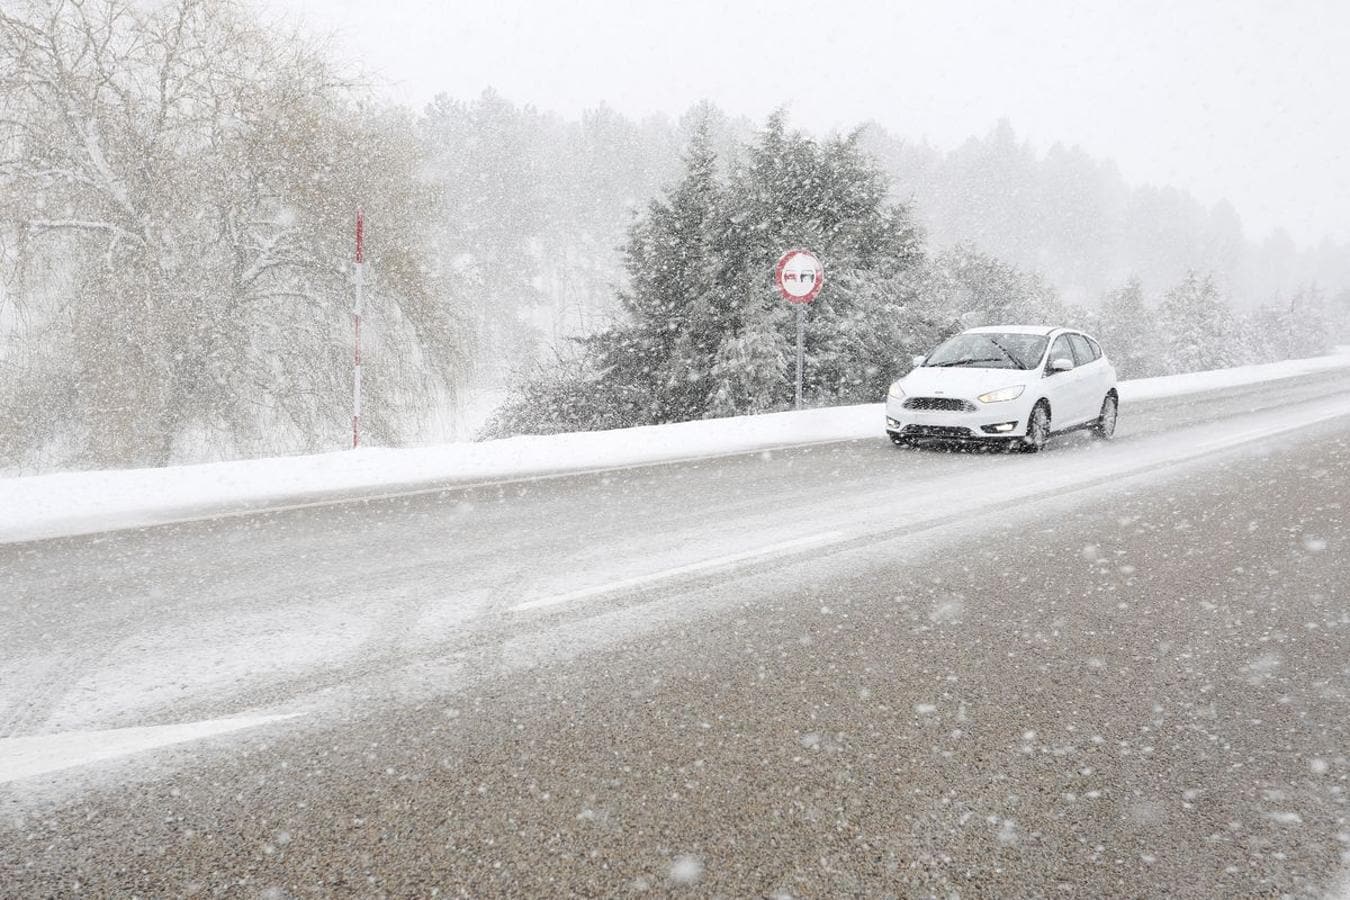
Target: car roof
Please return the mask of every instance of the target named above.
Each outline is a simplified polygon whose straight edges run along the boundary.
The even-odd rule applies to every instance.
[[[1043,335],[1048,335],[1058,330],[1064,330],[1057,326],[1033,325],[993,325],[967,329],[965,333],[1017,333]]]

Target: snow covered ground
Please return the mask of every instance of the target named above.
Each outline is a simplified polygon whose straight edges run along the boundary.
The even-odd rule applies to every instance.
[[[372,496],[453,485],[489,483],[585,471],[604,470],[821,442],[880,437],[884,406],[880,403],[593,432],[512,438],[497,441],[402,449],[371,448],[322,454],[149,469],[79,472],[0,479],[0,543],[147,525],[328,501],[354,494]],[[1278,363],[1121,382],[1122,403],[1193,394],[1350,367],[1350,347],[1341,347],[1332,355]]]

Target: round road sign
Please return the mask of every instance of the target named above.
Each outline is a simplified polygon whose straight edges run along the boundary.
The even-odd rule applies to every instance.
[[[809,251],[801,249],[793,249],[783,254],[777,262],[774,276],[776,285],[784,299],[793,304],[807,304],[814,300],[823,286],[824,274],[822,265],[815,255]]]

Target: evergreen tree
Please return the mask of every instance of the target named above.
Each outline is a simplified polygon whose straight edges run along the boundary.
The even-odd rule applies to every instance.
[[[887,183],[859,149],[856,135],[820,143],[787,129],[783,115],[776,114],[746,153],[746,158],[721,187],[706,125],[698,129],[686,153],[684,178],[634,226],[626,252],[631,287],[623,296],[630,323],[604,337],[604,383],[610,397],[636,384],[631,409],[634,421],[668,421],[785,407],[794,393],[788,359],[795,341],[795,313],[773,289],[770,276],[776,257],[788,247],[809,246],[830,266],[826,290],[809,309],[806,393],[834,401],[873,398],[895,371],[885,305],[874,292],[859,287],[912,271],[922,259],[919,238],[904,209],[886,204]]]
[[[716,220],[720,213],[721,191],[717,178],[717,162],[706,121],[699,125],[685,153],[683,178],[666,195],[651,202],[645,217],[634,224],[625,250],[629,287],[620,297],[629,319],[625,325],[594,341],[603,358],[604,384],[611,393],[632,391],[634,421],[663,421],[689,419],[701,414],[711,375],[712,360],[722,326],[712,305]]]
[[[791,247],[810,247],[826,266],[826,288],[808,310],[804,395],[817,401],[869,400],[883,392],[894,367],[878,365],[878,359],[894,352],[879,317],[884,310],[875,291],[862,288],[876,281],[888,281],[914,271],[922,261],[921,236],[906,208],[887,203],[888,183],[860,148],[860,132],[821,143],[787,129],[785,117],[778,112],[747,151],[745,163],[733,173],[727,190],[728,215],[717,241],[721,251],[714,306],[718,312],[724,341],[734,342],[738,348],[718,352],[725,359],[756,346],[756,359],[773,360],[777,348],[795,345],[795,314],[771,287],[770,274],[778,254]],[[769,399],[776,408],[785,408],[794,393],[787,365],[777,371],[761,364],[755,396]],[[737,386],[715,382],[712,397],[735,396]]]
[[[1156,315],[1145,305],[1142,282],[1133,277],[1126,285],[1108,294],[1103,302],[1100,314],[1101,324],[1097,335],[1121,378],[1149,377],[1163,373],[1166,355],[1156,323]]]
[[[1228,305],[1220,295],[1212,277],[1191,271],[1181,282],[1167,293],[1159,310],[1159,321],[1162,334],[1163,364],[1168,373],[1182,373],[1227,367],[1244,362],[1237,323]]]
[[[966,328],[994,324],[1057,324],[1065,319],[1065,311],[1053,289],[1038,276],[1021,271],[1009,264],[967,245],[960,245],[939,255],[930,267],[926,289],[936,294],[941,304]]]
[[[1329,302],[1328,319],[1328,329],[1333,342],[1350,343],[1350,289],[1345,289],[1338,294]]]
[[[1326,297],[1316,285],[1300,287],[1289,300],[1288,309],[1290,324],[1290,343],[1284,358],[1304,358],[1325,353],[1329,346],[1329,324]]]
[[[1316,286],[1302,286],[1287,299],[1262,307],[1249,317],[1248,340],[1253,354],[1264,361],[1309,357],[1323,353],[1328,349],[1333,326],[1326,299]]]
[[[625,250],[629,285],[622,295],[625,323],[580,342],[588,363],[577,370],[576,378],[594,372],[594,427],[653,423],[787,408],[794,396],[789,360],[795,340],[795,313],[771,284],[774,262],[785,249],[804,246],[816,251],[828,269],[826,288],[809,309],[805,393],[817,403],[876,399],[899,368],[895,339],[900,301],[910,299],[922,258],[920,237],[905,208],[887,203],[888,184],[859,148],[857,134],[821,142],[788,130],[782,113],[774,115],[724,181],[718,177],[718,162],[706,123],[697,128],[684,156],[684,175],[633,224]],[[552,431],[554,423],[539,422],[518,394],[488,432],[505,434],[517,427]],[[876,288],[883,283],[898,292],[889,296]]]

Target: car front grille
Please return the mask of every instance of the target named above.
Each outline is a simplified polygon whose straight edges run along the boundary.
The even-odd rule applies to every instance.
[[[949,426],[909,425],[902,430],[902,436],[920,438],[955,439],[968,438],[972,436],[972,432],[969,428]]]
[[[912,410],[936,411],[973,412],[977,408],[974,404],[962,399],[939,397],[910,397],[904,403],[904,408]]]

